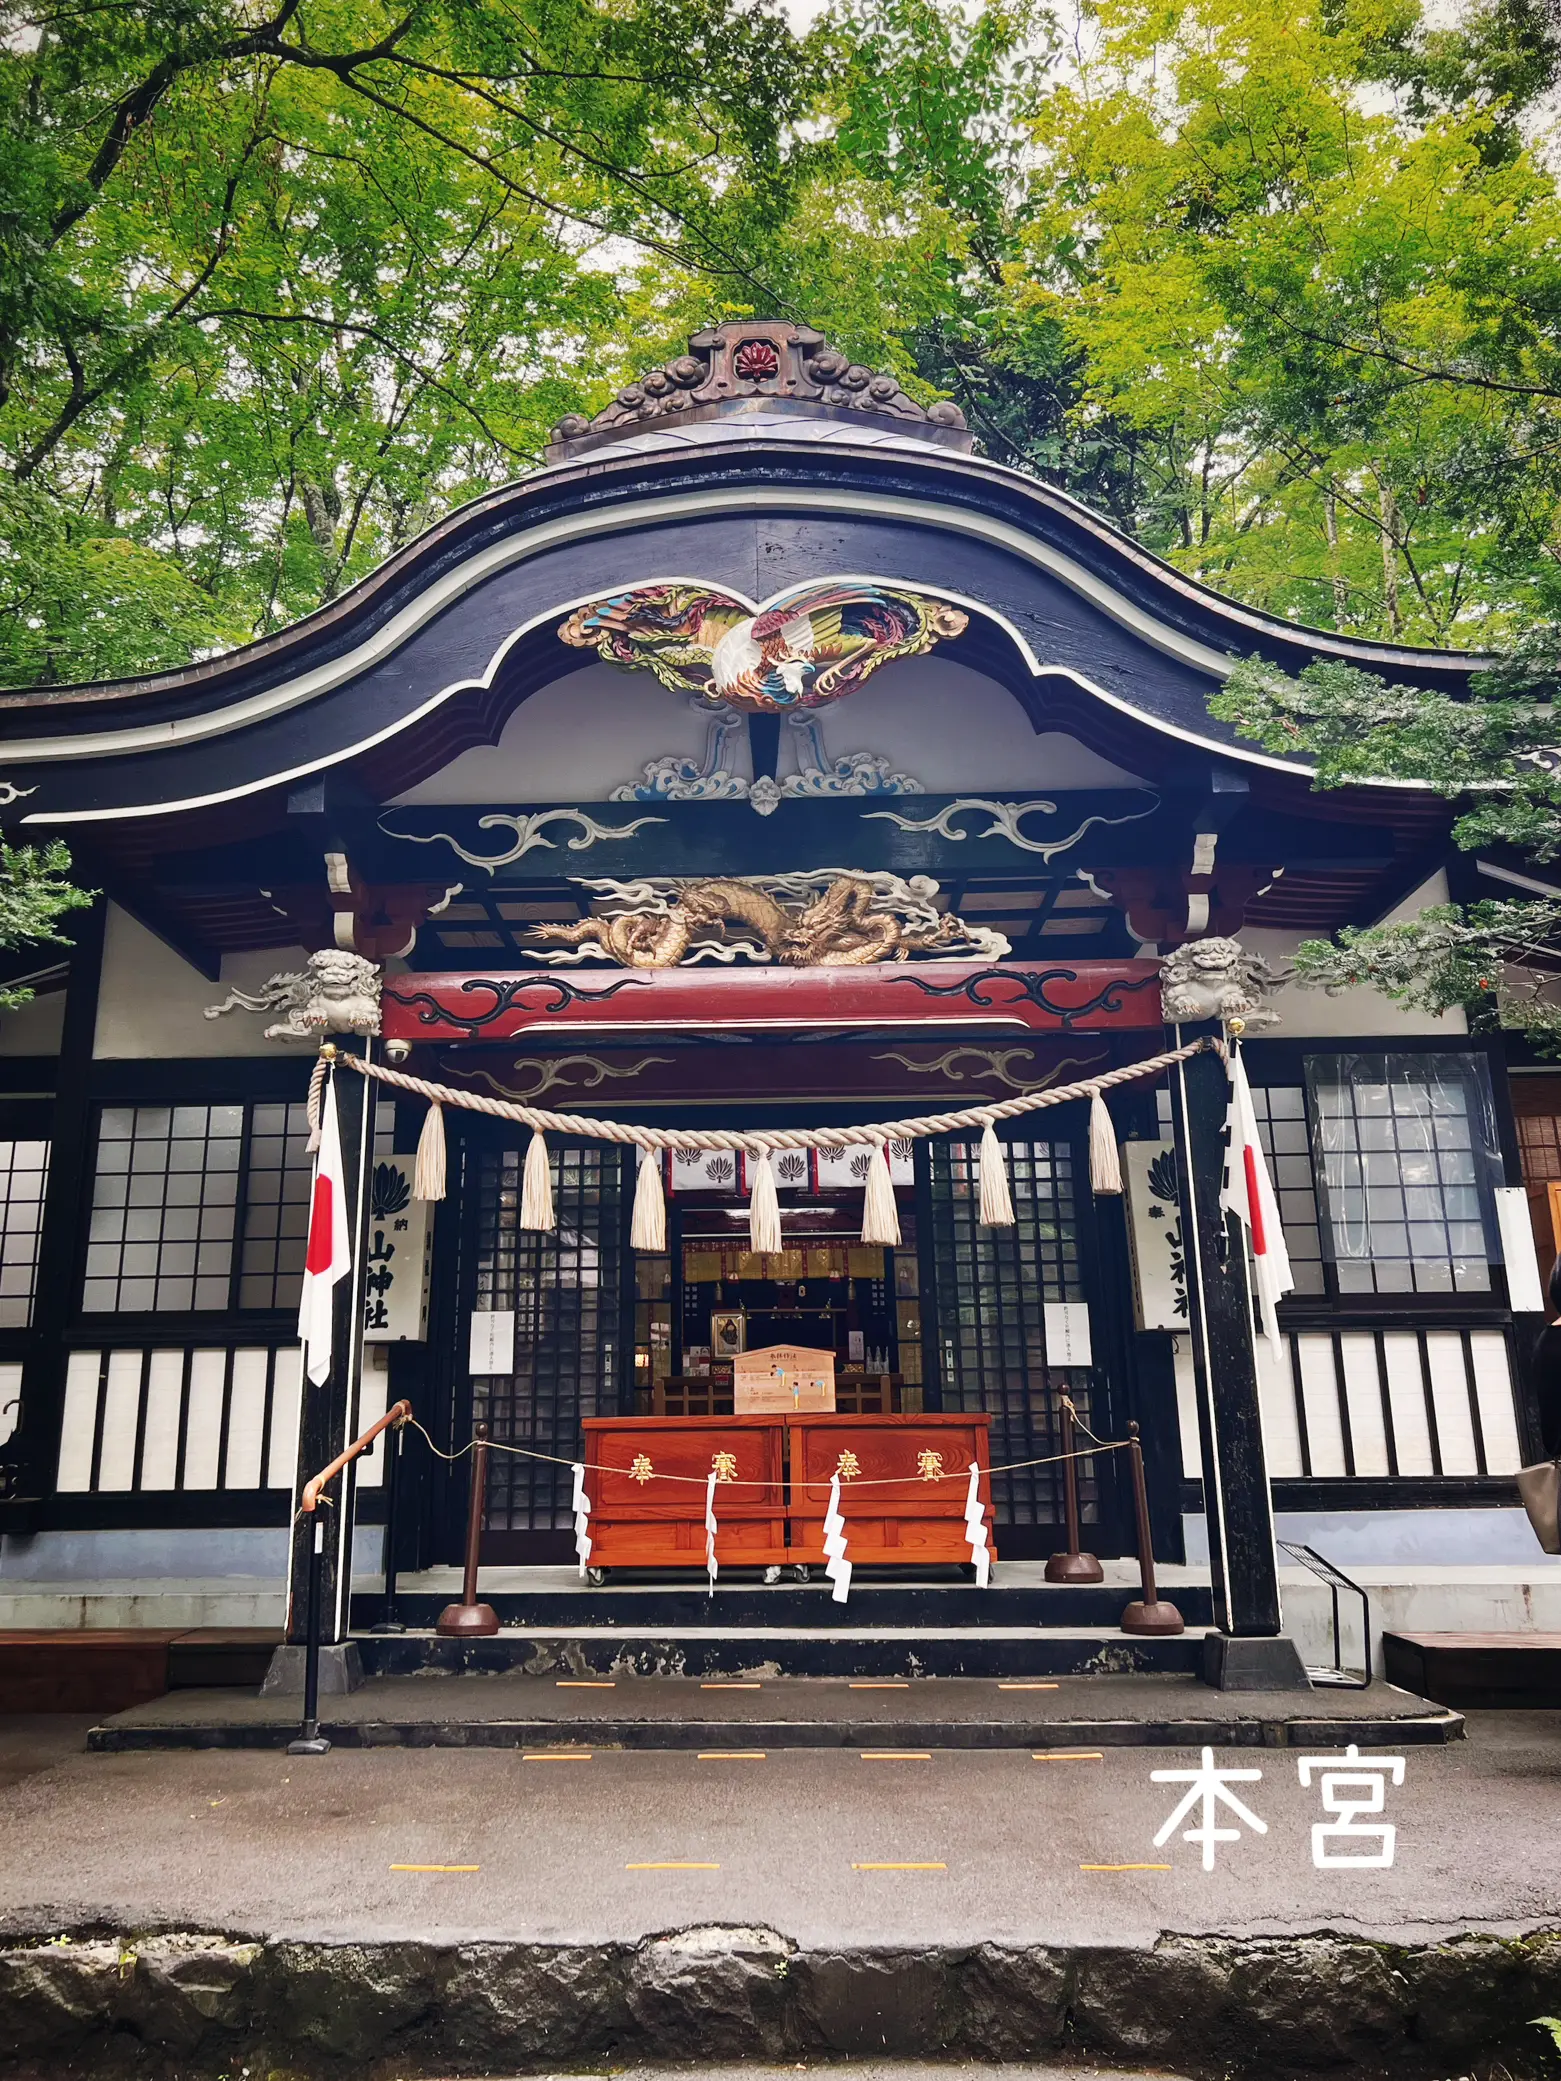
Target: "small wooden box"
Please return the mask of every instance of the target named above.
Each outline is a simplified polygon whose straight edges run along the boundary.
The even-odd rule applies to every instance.
[[[835,1408],[834,1352],[810,1348],[776,1346],[745,1353],[733,1360],[734,1409],[739,1414],[831,1413]]]

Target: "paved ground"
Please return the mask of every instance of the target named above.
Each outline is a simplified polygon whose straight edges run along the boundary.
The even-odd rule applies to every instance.
[[[710,1761],[693,1754],[583,1753],[578,1761],[521,1752],[336,1752],[322,1760],[274,1753],[79,1754],[80,1721],[59,1726],[52,1765],[14,1780],[1,1803],[0,1930],[80,1925],[186,1926],[339,1941],[421,1938],[632,1941],[646,1933],[705,1922],[767,1925],[805,1946],[963,1941],[1150,1945],[1163,1930],[1253,1935],[1323,1929],[1423,1940],[1458,1928],[1511,1932],[1561,1922],[1561,1713],[1471,1715],[1471,1740],[1405,1754],[1406,1782],[1385,1794],[1398,1845],[1392,1870],[1313,1869],[1310,1827],[1324,1816],[1319,1791],[1300,1784],[1295,1753],[1244,1750],[1215,1756],[1223,1766],[1263,1771],[1230,1787],[1268,1826],[1216,1845],[1216,1870],[1201,1869],[1201,1848],[1153,1837],[1186,1787],[1153,1783],[1152,1771],[1197,1765],[1197,1752],[1110,1750],[1034,1761],[1028,1752],[936,1751],[925,1757],[782,1751]],[[49,1766],[49,1733],[34,1719],[0,1743],[17,1771]]]

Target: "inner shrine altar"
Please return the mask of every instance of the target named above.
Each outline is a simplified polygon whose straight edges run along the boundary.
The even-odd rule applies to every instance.
[[[698,1568],[706,1566],[707,1498],[716,1520],[715,1556],[720,1566],[773,1568],[823,1564],[823,1520],[836,1475],[852,1565],[973,1565],[965,1515],[971,1463],[979,1469],[977,1492],[991,1536],[988,1418],[985,1414],[775,1414],[745,1416],[590,1418],[583,1420],[592,1568]]]

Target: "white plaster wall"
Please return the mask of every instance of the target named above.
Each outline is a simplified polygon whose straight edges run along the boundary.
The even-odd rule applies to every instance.
[[[1282,1023],[1272,1029],[1273,1037],[1288,1039],[1379,1036],[1389,1039],[1409,1035],[1459,1036],[1468,1033],[1467,1021],[1460,1007],[1438,1016],[1397,1004],[1371,989],[1355,988],[1335,994],[1286,984],[1276,992],[1272,1001]],[[1243,944],[1281,967],[1287,963],[1302,938],[1321,936],[1243,928],[1240,937]],[[1413,918],[1425,907],[1449,902],[1446,875],[1440,870],[1377,923],[1388,923]]]
[[[264,1056],[274,1059],[285,1044],[263,1040],[264,1027],[278,1016],[235,1010],[214,1021],[203,1018],[204,1007],[221,1001],[232,986],[253,990],[273,973],[299,969],[308,957],[300,947],[224,956],[221,983],[213,984],[116,905],[108,905],[94,1052],[99,1059],[160,1059]],[[307,1046],[297,1044],[300,1062],[307,1060]]]
[[[537,691],[511,717],[497,746],[471,749],[397,799],[406,804],[601,802],[620,784],[639,780],[647,763],[665,755],[703,759],[709,719],[647,672],[596,664]],[[1060,732],[1036,733],[1020,705],[997,681],[934,657],[886,665],[862,690],[818,712],[825,749],[832,758],[863,750],[883,754],[932,793],[1137,785],[1136,778]],[[745,732],[732,745],[736,770],[750,778]],[[786,731],[781,732],[781,772],[792,770]]]
[[[32,1002],[15,1010],[0,1012],[0,1056],[56,1056],[60,1051],[66,993],[61,989],[35,998]]]

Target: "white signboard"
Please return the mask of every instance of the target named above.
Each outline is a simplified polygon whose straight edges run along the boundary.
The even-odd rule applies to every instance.
[[[376,1161],[371,1182],[370,1215],[367,1234],[364,1303],[364,1342],[422,1341],[426,1336],[432,1248],[432,1208],[412,1195],[415,1158],[406,1154]]]
[[[1043,1304],[1044,1328],[1047,1364],[1059,1367],[1085,1367],[1093,1364],[1088,1306],[1081,1302],[1048,1302]]]
[[[1136,1328],[1142,1329],[1187,1329],[1174,1146],[1170,1140],[1127,1140],[1120,1147],[1126,1199]]]
[[[515,1315],[513,1310],[499,1311],[474,1311],[471,1317],[468,1368],[473,1375],[506,1375],[514,1372]]]
[[[1517,1186],[1496,1188],[1494,1193],[1500,1238],[1505,1261],[1509,1303],[1513,1313],[1546,1313],[1546,1309],[1526,1188]]]

